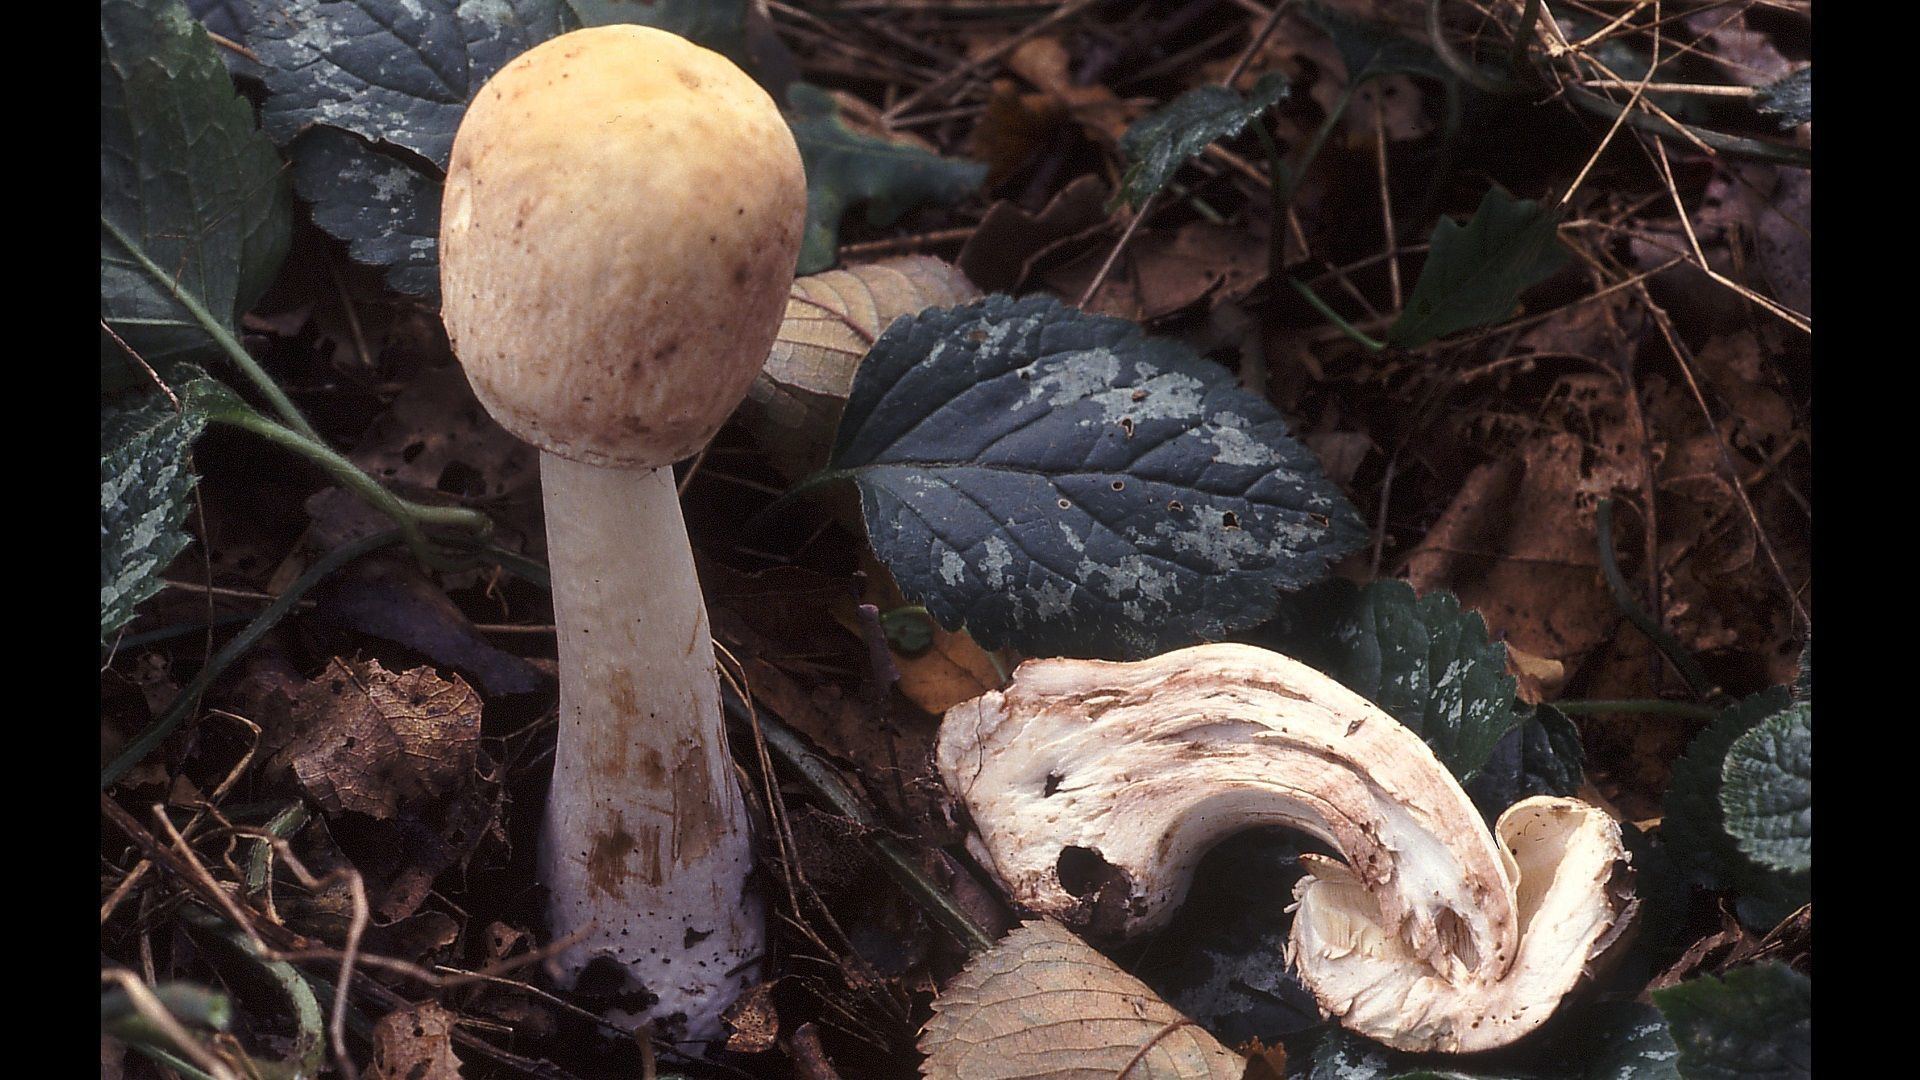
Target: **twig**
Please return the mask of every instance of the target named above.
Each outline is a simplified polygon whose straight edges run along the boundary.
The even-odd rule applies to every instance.
[[[1010,54],[1022,44],[1062,21],[1078,14],[1099,0],[1069,0],[1053,12],[893,104],[881,116],[882,124],[890,126],[901,114],[940,91]]]
[[[1670,659],[1697,698],[1707,698],[1712,691],[1712,685],[1691,655],[1664,628],[1654,616],[1647,613],[1633,596],[1617,565],[1612,538],[1612,497],[1601,499],[1596,510],[1596,539],[1600,568],[1618,609]],[[1654,558],[1654,552],[1648,552],[1646,558]]]

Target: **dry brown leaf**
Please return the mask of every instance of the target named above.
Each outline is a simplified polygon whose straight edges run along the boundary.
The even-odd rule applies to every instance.
[[[451,1047],[455,1015],[436,1003],[430,1001],[387,1014],[376,1023],[373,1034],[374,1055],[366,1080],[462,1080],[461,1063]]]
[[[952,306],[980,296],[979,291],[954,266],[931,256],[907,256],[804,277],[793,283],[783,323],[767,361],[748,394],[754,406],[747,420],[777,468],[793,479],[823,467],[856,367],[874,341],[894,319],[936,306]]]
[[[1196,220],[1170,232],[1143,230],[1127,245],[1124,254],[1083,309],[1144,322],[1170,315],[1213,293],[1222,300],[1241,297],[1267,277],[1268,255],[1267,238],[1240,228]],[[1063,297],[1078,298],[1109,254],[1102,246],[1046,275],[1047,287]]]
[[[1518,696],[1524,703],[1536,705],[1553,699],[1566,682],[1567,674],[1565,665],[1560,661],[1534,655],[1525,651],[1509,641],[1505,643],[1507,651],[1507,669],[1518,681]]]
[[[1142,103],[1118,99],[1110,89],[1102,85],[1077,85],[1070,76],[1071,58],[1064,44],[1056,37],[1037,37],[1020,44],[1006,60],[1007,67],[1058,101],[1093,138],[1110,146],[1117,144],[1131,123],[1146,110]]]
[[[738,1053],[761,1053],[777,1045],[780,1021],[772,996],[778,980],[760,982],[751,987],[724,1012],[723,1020],[731,1030],[725,1044],[726,1051]]]
[[[991,206],[955,260],[967,277],[987,292],[1015,292],[1039,262],[1089,234],[1105,229],[1110,216],[1105,208],[1109,192],[1107,183],[1094,173],[1081,175],[1053,196],[1039,214],[1031,214],[1012,201],[1002,200]]]
[[[922,1075],[942,1080],[1084,1080],[1202,1078],[1240,1080],[1248,1063],[1156,996],[1153,991],[1059,925],[1037,921],[1021,925],[992,948],[974,957],[933,1002],[934,1015],[921,1034]]]
[[[994,190],[1009,176],[1055,144],[1058,132],[1067,117],[1065,106],[1053,95],[1042,92],[1022,92],[1015,79],[994,79],[986,108],[968,139],[968,155],[989,165],[984,190]]]
[[[475,692],[456,675],[450,683],[425,666],[394,675],[374,660],[353,666],[335,657],[323,674],[302,690],[293,710],[303,733],[290,749],[293,768],[303,788],[330,815],[351,811],[381,819],[393,817],[402,806],[424,802],[456,790],[469,781],[476,768],[482,704]]]
[[[1002,670],[1010,671],[1019,660],[1009,649],[1000,651],[1000,664],[963,629],[949,632],[929,617],[932,637],[928,650],[911,656],[892,649],[893,660],[900,676],[899,687],[910,700],[929,713],[939,716],[952,706],[1003,686]],[[875,605],[882,613],[907,604],[890,572],[864,548],[859,556],[867,585],[860,602]],[[838,602],[831,608],[836,619],[857,637],[862,631],[852,600]]]

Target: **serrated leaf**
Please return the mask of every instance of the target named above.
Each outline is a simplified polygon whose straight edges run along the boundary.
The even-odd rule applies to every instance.
[[[1803,871],[1811,868],[1812,828],[1811,761],[1812,751],[1811,702],[1799,701],[1761,722],[1734,742],[1723,763],[1720,801],[1727,829],[1743,853],[1761,863],[1782,871]]]
[[[1767,929],[1809,899],[1811,879],[1804,873],[1789,874],[1773,870],[1747,857],[1727,830],[1720,800],[1723,766],[1732,747],[1740,737],[1791,704],[1785,687],[1772,687],[1726,708],[1718,718],[1696,737],[1673,768],[1664,805],[1661,836],[1677,867],[1703,887],[1731,890],[1740,895],[1736,910],[1746,925]]]
[[[371,142],[387,142],[420,155],[444,173],[454,136],[468,104],[483,82],[519,53],[575,26],[573,12],[558,0],[286,0],[273,6],[255,25],[252,46],[267,68],[268,99],[262,112],[267,130],[279,142],[287,144],[314,124],[340,128]]]
[[[180,0],[102,0],[101,17],[101,316],[127,343],[151,363],[215,349],[213,329],[226,329],[266,289],[285,257],[290,243],[290,201],[278,158],[268,140],[255,131],[250,104],[237,95],[211,41]],[[125,362],[103,351],[103,366]]]
[[[1158,933],[1134,972],[1165,1000],[1229,1045],[1242,1046],[1256,1038],[1269,1045],[1324,1023],[1318,1004],[1292,971],[1283,954],[1292,917],[1287,911],[1294,885],[1302,875],[1300,833],[1263,827],[1230,836],[1204,855],[1187,896],[1166,929]]]
[[[1788,130],[1810,121],[1812,117],[1812,77],[1810,64],[1761,88],[1756,100],[1756,107],[1763,113],[1774,116],[1780,130]]]
[[[857,483],[870,542],[911,600],[922,603],[947,627],[965,626],[984,647],[1011,646],[1030,655],[1135,658],[1241,631],[1271,616],[1280,591],[1300,589],[1325,575],[1327,564],[1364,543],[1365,526],[1269,403],[1242,390],[1232,374],[1172,340],[1148,338],[1131,322],[1074,311],[1049,298],[993,296],[962,306],[894,322],[860,365],[838,434],[831,469]]]
[[[745,54],[745,22],[748,6],[746,0],[565,0],[581,25],[638,24],[664,29],[740,62]]]
[[[1334,582],[1288,599],[1278,618],[1248,640],[1275,648],[1322,670],[1376,704],[1421,736],[1443,764],[1465,783],[1484,766],[1497,742],[1522,719],[1515,711],[1517,681],[1507,673],[1505,646],[1489,639],[1480,613],[1463,609],[1454,594],[1439,589],[1420,598],[1406,581],[1380,580],[1358,589],[1345,582]]]
[[[987,173],[985,164],[941,157],[914,146],[891,142],[855,132],[840,119],[838,106],[827,91],[798,81],[788,89],[789,121],[804,163],[808,186],[808,219],[797,273],[808,274],[828,268],[836,259],[838,227],[847,208],[864,200],[868,222],[877,227],[890,225],[909,209],[928,202],[952,203],[977,190]]]
[[[1089,1080],[1121,1076],[1240,1080],[1247,1063],[1155,996],[1150,989],[1056,923],[1032,922],[1015,929],[988,951],[976,955],[933,1001],[934,1015],[921,1034],[922,1075],[947,1080]]]
[[[1452,87],[1458,77],[1439,60],[1425,42],[1400,34],[1382,25],[1362,19],[1324,3],[1310,3],[1303,8],[1304,15],[1329,35],[1347,69],[1348,85],[1356,85],[1370,79],[1395,74],[1417,75],[1440,80]]]
[[[293,182],[299,195],[310,204],[314,223],[331,235],[347,242],[351,256],[360,263],[383,268],[388,284],[397,290],[437,304],[440,295],[437,255],[442,179],[422,163],[381,149],[339,129],[316,126],[297,139],[290,148]]]
[[[1213,141],[1238,135],[1254,118],[1285,97],[1290,89],[1282,72],[1271,72],[1259,78],[1245,99],[1227,87],[1212,84],[1191,90],[1130,126],[1119,145],[1129,164],[1121,183],[1122,194],[1135,209],[1164,187],[1181,165],[1201,153]]]
[[[1670,1024],[1679,1054],[1679,1072],[1689,1080],[1794,1080],[1811,1076],[1811,980],[1782,964],[1771,962],[1728,972],[1723,978],[1704,977],[1652,992],[1653,999]]]
[[[908,256],[798,278],[793,283],[781,328],[768,358],[748,394],[760,410],[749,421],[779,470],[793,479],[811,473],[826,465],[834,432],[859,363],[886,327],[898,318],[932,307],[952,306],[979,297],[979,290],[954,266],[931,256]]]
[[[1539,794],[1569,796],[1576,794],[1582,783],[1584,754],[1580,734],[1567,717],[1550,705],[1543,704],[1523,711],[1516,726],[1508,730],[1494,745],[1483,767],[1464,788],[1490,823],[1503,811],[1521,798]]]
[[[1515,198],[1496,186],[1489,189],[1472,218],[1464,226],[1444,217],[1433,230],[1429,255],[1404,310],[1386,334],[1389,343],[1405,348],[1416,347],[1454,332],[1499,321],[1509,315],[1525,290],[1545,280],[1565,264],[1569,253],[1557,242],[1558,213],[1545,204]]]
[[[103,647],[113,633],[132,619],[137,606],[161,590],[161,573],[193,540],[183,527],[196,478],[190,466],[190,446],[207,421],[197,410],[177,411],[163,398],[153,394],[130,406],[104,405],[101,415],[101,631]]]

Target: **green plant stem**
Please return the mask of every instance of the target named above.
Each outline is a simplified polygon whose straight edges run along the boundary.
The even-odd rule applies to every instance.
[[[1690,125],[1679,125],[1657,115],[1629,111],[1623,123],[1659,137],[1704,145],[1715,151],[1737,157],[1803,168],[1812,168],[1812,151],[1806,148],[1731,135]],[[1569,84],[1563,88],[1570,101],[1611,121],[1627,111],[1627,107],[1583,88]]]
[[[1568,715],[1589,715],[1609,713],[1626,713],[1644,715],[1661,715],[1692,719],[1710,720],[1720,715],[1720,710],[1706,705],[1660,699],[1584,699],[1568,701],[1564,700],[1551,702],[1553,707]]]
[[[102,216],[101,225],[141,266],[154,281],[160,282],[214,341],[232,364],[241,371],[288,425],[315,444],[324,443],[297,407],[265,372],[227,328],[224,320],[217,319],[192,295],[179,287],[173,276],[157,265],[106,217]]]
[[[351,541],[321,557],[209,661],[160,716],[141,733],[101,772],[101,790],[105,790],[159,746],[188,714],[205,691],[222,672],[253,646],[292,610],[302,596],[348,563],[404,539],[401,530],[392,530]]]
[[[1275,205],[1283,210],[1290,206],[1301,180],[1321,151],[1334,128],[1342,118],[1357,90],[1359,83],[1351,82],[1343,91],[1326,117],[1305,146],[1298,164],[1284,170],[1284,177],[1275,175]]]
[[[1617,606],[1625,616],[1667,656],[1697,698],[1706,699],[1711,691],[1711,684],[1692,656],[1649,614],[1639,606],[1618,567],[1612,539],[1612,517],[1613,499],[1609,497],[1600,501],[1596,510],[1596,538],[1600,567]]]
[[[123,1039],[131,1048],[158,1064],[177,1073],[186,1080],[217,1080],[213,1076],[182,1058],[160,1047],[140,1039]]]
[[[837,814],[854,822],[861,829],[861,838],[880,861],[885,872],[935,920],[973,953],[991,947],[994,939],[938,885],[926,876],[913,852],[884,829],[860,797],[839,776],[830,764],[819,758],[793,730],[763,709],[754,716],[731,688],[723,685],[723,703],[730,718],[750,729],[756,718],[767,745]]]
[[[269,839],[256,840],[249,854],[244,894],[251,897],[266,889],[273,847]],[[268,822],[263,830],[268,836],[283,840],[291,837],[309,821],[309,815],[303,803],[297,801],[290,804]]]
[[[210,410],[208,419],[245,430],[311,460],[336,481],[394,520],[408,545],[424,564],[444,569],[444,560],[435,554],[423,530],[423,526],[445,526],[485,536],[493,526],[487,515],[464,507],[434,506],[407,501],[388,490],[346,458],[320,441],[282,425],[246,407]]]
[[[1385,349],[1386,344],[1369,337],[1337,313],[1307,285],[1289,276],[1284,279],[1321,315],[1350,338],[1370,351],[1377,353]]]
[[[284,1062],[254,1062],[254,1068],[265,1077],[295,1080],[318,1077],[325,1064],[326,1036],[324,1014],[309,979],[290,962],[266,958],[239,928],[227,925],[221,917],[203,908],[188,903],[180,909],[182,921],[205,934],[228,954],[257,968],[285,997],[296,1025],[292,1051]]]
[[[151,987],[152,994],[169,1013],[183,1024],[224,1032],[231,1027],[233,1016],[232,1001],[224,994],[192,983],[172,982]],[[138,1012],[124,988],[114,987],[103,991],[101,999],[101,1019],[103,1027],[110,1029],[121,1021],[140,1019]]]

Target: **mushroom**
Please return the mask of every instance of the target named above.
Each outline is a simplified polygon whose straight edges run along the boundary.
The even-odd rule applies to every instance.
[[[763,907],[745,889],[752,861],[746,814],[726,742],[709,628],[670,465],[700,449],[734,411],[768,354],[785,306],[804,226],[805,182],[797,146],[772,99],[727,59],[664,31],[617,24],[569,32],[520,55],[484,84],[459,126],[445,185],[440,244],[444,322],[478,399],[505,428],[539,447],[559,656],[559,735],[539,854],[554,938],[571,943],[556,957],[567,984],[602,956],[618,964],[619,1019],[652,1021],[662,1035],[704,1040],[720,1034],[718,1016],[751,978],[764,944]]]
[[[1215,643],[1132,663],[1044,659],[1020,665],[1009,687],[955,706],[944,717],[936,751],[941,776],[970,812],[979,837],[968,842],[1017,903],[1096,933],[1124,937],[1161,925],[1184,897],[1194,868],[1208,847],[1231,832],[1258,825],[1285,825],[1323,840],[1345,861],[1307,854],[1288,943],[1288,957],[1323,1009],[1349,1028],[1400,1049],[1466,1053],[1505,1045],[1541,1025],[1597,958],[1619,940],[1632,916],[1626,853],[1616,823],[1601,810],[1573,799],[1533,796],[1506,810],[1491,835],[1462,788],[1414,733],[1341,684],[1283,655],[1250,646]]]

